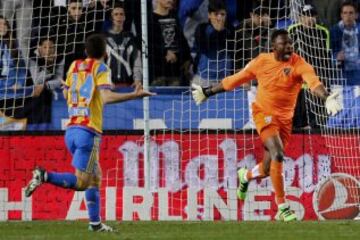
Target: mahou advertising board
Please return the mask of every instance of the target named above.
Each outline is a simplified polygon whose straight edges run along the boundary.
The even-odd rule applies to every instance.
[[[152,137],[150,156],[150,190],[144,187],[143,137],[139,135],[106,135],[102,137],[100,159],[103,175],[101,190],[101,217],[106,220],[273,220],[276,210],[270,179],[255,181],[250,184],[246,202],[239,201],[236,197],[237,178],[236,169],[241,166],[253,167],[262,158],[263,150],[260,140],[249,134],[189,134],[167,134]],[[24,188],[31,177],[34,166],[41,166],[50,171],[73,172],[70,155],[65,146],[63,136],[0,136],[0,221],[9,220],[66,220],[87,219],[87,214],[84,193],[67,190],[44,184],[29,198],[24,197]],[[301,220],[330,219],[353,219],[359,217],[360,190],[358,178],[360,164],[350,157],[338,159],[330,157],[325,138],[320,135],[294,134],[286,151],[284,171],[287,199]],[[358,144],[360,137],[348,135]],[[345,148],[348,146],[332,146]]]

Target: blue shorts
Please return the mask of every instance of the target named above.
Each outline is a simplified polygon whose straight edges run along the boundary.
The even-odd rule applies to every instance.
[[[80,171],[95,175],[99,164],[99,154],[100,136],[92,132],[80,127],[71,127],[66,130],[65,137],[65,142],[67,147],[73,156],[72,163],[73,166]]]

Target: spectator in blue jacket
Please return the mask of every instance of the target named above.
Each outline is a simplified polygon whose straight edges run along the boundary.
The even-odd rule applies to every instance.
[[[9,25],[14,26],[15,23],[17,27],[13,29],[16,34],[18,48],[22,55],[24,59],[28,60],[31,35],[31,30],[32,18],[34,17],[33,13],[34,7],[33,9],[34,0],[0,0],[0,15],[3,15],[11,24]]]
[[[25,83],[26,77],[26,71],[25,64],[21,57],[20,52],[18,51],[16,42],[12,35],[10,25],[6,18],[0,15],[0,96],[2,100],[6,96],[8,91],[17,89],[23,87]]]
[[[35,96],[39,96],[42,90],[43,86],[41,85],[27,87],[28,84],[27,79],[27,71],[24,60],[23,60],[19,51],[15,40],[13,37],[10,25],[6,18],[0,15],[0,113],[8,116],[18,118],[25,118],[25,112],[23,108],[25,104],[25,97]]]
[[[194,47],[196,54],[194,68],[196,74],[193,79],[193,82],[205,86],[207,86],[220,80],[233,72],[233,56],[234,52],[228,50],[233,50],[229,44],[234,41],[227,41],[229,40],[233,40],[233,34],[225,25],[227,14],[225,2],[221,0],[209,1],[208,14],[209,22],[199,25],[195,34],[195,42]]]
[[[333,54],[343,71],[344,76],[347,80],[347,85],[360,85],[360,24],[356,22],[357,17],[358,13],[356,5],[351,2],[344,2],[341,7],[341,21],[331,28],[331,47],[333,51]]]
[[[209,3],[213,0],[179,0],[178,15],[179,21],[191,49],[193,48],[195,39],[195,32],[198,26],[199,25],[208,21],[208,16],[207,11]],[[238,5],[240,5],[243,7],[244,3],[239,4],[237,0],[224,0],[226,5],[227,19],[226,23],[228,28],[238,25],[237,14]]]

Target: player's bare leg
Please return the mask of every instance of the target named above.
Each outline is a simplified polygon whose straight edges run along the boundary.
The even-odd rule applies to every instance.
[[[283,169],[283,165],[284,155],[283,151],[284,147],[283,146],[282,141],[279,135],[274,136],[270,137],[264,142],[266,147],[269,151],[271,160],[270,169],[270,176],[274,190],[275,190],[275,196],[276,202],[278,206],[278,211],[275,217],[276,220],[285,221],[285,222],[292,221],[296,220],[297,218],[294,212],[290,210],[290,206],[285,200],[285,192],[283,174],[282,176]]]
[[[263,161],[256,165],[253,169],[249,170],[245,168],[241,168],[238,170],[239,186],[237,190],[237,195],[240,200],[245,200],[247,191],[248,189],[249,182],[254,179],[259,179],[268,177],[269,175],[270,166],[271,160],[269,152],[265,149],[264,153],[264,157]]]

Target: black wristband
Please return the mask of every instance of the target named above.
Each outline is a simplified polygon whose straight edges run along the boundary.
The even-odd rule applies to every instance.
[[[204,94],[207,98],[214,95],[216,94],[212,91],[212,87],[204,87],[206,88],[202,88]]]

